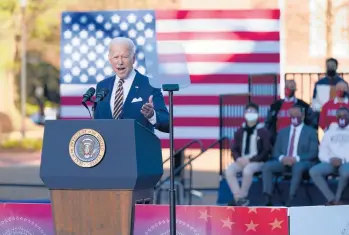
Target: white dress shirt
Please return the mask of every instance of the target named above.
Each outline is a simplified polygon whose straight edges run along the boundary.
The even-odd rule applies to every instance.
[[[303,123],[296,127],[292,125],[291,125],[289,137],[289,140],[287,152],[286,154],[288,154],[289,150],[292,137],[294,130],[296,130],[295,137],[294,141],[293,152],[290,157],[295,157],[298,163],[300,161],[300,157],[297,154],[298,145],[300,137],[301,132],[304,125]],[[281,155],[279,158],[280,162],[284,156],[285,155]]]
[[[135,70],[132,70],[128,76],[128,77],[124,79],[123,88],[123,102],[124,104],[126,100],[132,85],[135,78],[136,74]],[[116,74],[115,76],[115,81],[113,87],[112,94],[111,92],[110,106],[112,113],[114,109],[114,107],[115,97],[118,86],[118,83],[120,79]],[[156,124],[156,118],[155,109],[154,111],[154,115],[149,119],[148,119],[151,124],[154,125]]]

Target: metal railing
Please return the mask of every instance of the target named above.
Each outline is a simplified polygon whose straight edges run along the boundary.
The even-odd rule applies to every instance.
[[[204,150],[199,153],[194,157],[189,159],[188,162],[187,162],[180,166],[175,169],[174,175],[178,174],[182,171],[194,161],[200,157],[208,150],[214,147],[218,144],[220,144],[225,141],[229,141],[229,137],[223,137],[215,141]],[[170,175],[163,180],[162,180],[156,185],[155,189],[154,198],[154,203],[159,204],[161,200],[160,199],[160,193],[162,192],[161,188],[162,186],[170,181]],[[192,184],[192,173],[189,177],[189,186],[188,188],[182,187],[184,185],[180,185],[178,182],[175,184],[179,185],[179,190],[183,190],[183,192],[189,192],[189,196],[188,200],[189,200],[188,204],[191,205],[192,199],[192,193],[191,193],[193,189]],[[182,198],[181,195],[180,198]]]
[[[297,87],[296,96],[306,102],[310,104],[312,100],[312,97],[315,84],[318,80],[326,76],[326,74],[324,73],[286,73],[284,79],[287,80],[295,80]],[[345,81],[349,82],[349,73],[339,73],[337,74],[345,80]]]
[[[186,144],[186,145],[175,152],[174,155],[175,156],[183,151],[192,145],[196,143],[198,143],[200,147],[201,152],[203,149],[203,145],[202,141],[198,139],[195,139],[191,141]],[[163,164],[164,164],[170,160],[170,157],[168,157],[164,162],[163,160]]]

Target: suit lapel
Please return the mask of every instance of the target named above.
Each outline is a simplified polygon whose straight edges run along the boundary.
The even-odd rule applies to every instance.
[[[286,131],[287,135],[287,136],[285,140],[286,140],[285,146],[286,150],[285,149],[286,156],[288,153],[289,146],[291,135],[291,127],[289,127],[291,126],[287,127],[287,133]]]
[[[108,107],[109,113],[109,114],[112,118],[113,114],[112,115],[113,111],[112,109],[111,111],[111,107],[110,102],[112,94],[115,81],[116,77],[116,75],[111,78],[113,79],[110,79],[110,83],[108,84],[108,88],[109,92],[106,98],[105,99],[106,102],[105,102]]]
[[[300,153],[301,152],[301,148],[302,144],[304,141],[303,142],[303,137],[309,138],[307,137],[307,133],[306,133],[307,131],[304,125],[303,126],[300,133],[299,138],[297,149],[297,153]],[[307,142],[308,141],[304,142],[307,143]]]

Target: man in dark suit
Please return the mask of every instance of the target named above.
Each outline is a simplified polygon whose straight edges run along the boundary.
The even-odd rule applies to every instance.
[[[262,172],[263,182],[263,191],[266,196],[267,201],[267,205],[272,205],[271,201],[271,197],[273,190],[273,173],[282,173],[286,170],[290,170],[292,172],[292,176],[287,206],[290,206],[294,198],[302,180],[303,174],[309,170],[316,162],[318,154],[318,137],[315,129],[304,124],[304,109],[300,106],[295,105],[289,110],[291,122],[291,125],[283,129],[278,133],[275,145],[273,151],[273,160],[264,164]]]
[[[105,99],[98,104],[93,115],[95,119],[134,119],[139,123],[153,132],[155,128],[160,131],[168,133],[169,131],[169,115],[161,90],[152,87],[149,82],[149,78],[141,74],[132,67],[135,61],[136,48],[131,39],[121,37],[113,39],[109,46],[109,61],[113,70],[117,74],[103,80],[97,84],[97,93],[103,89],[107,89],[109,92]]]

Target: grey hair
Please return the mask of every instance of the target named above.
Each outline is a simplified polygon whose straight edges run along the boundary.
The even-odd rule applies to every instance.
[[[113,45],[122,44],[127,44],[130,50],[130,54],[131,52],[132,56],[135,55],[136,51],[136,47],[132,40],[128,38],[124,37],[118,37],[114,38],[110,41],[109,46],[109,53],[110,51],[110,50]]]

